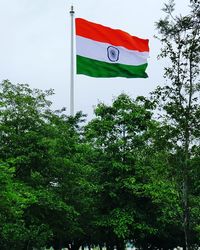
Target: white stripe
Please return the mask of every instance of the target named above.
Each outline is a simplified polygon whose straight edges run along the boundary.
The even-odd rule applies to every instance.
[[[76,36],[76,54],[85,57],[101,61],[112,63],[117,63],[129,65],[139,65],[147,63],[147,59],[149,56],[149,52],[142,52],[131,50],[129,50],[121,46],[113,46],[107,43],[99,42],[86,38],[80,36]],[[119,55],[118,60],[114,61],[110,61],[108,54],[108,47],[111,46],[115,48],[119,51]]]

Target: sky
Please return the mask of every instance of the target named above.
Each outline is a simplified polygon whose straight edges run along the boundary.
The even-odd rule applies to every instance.
[[[59,109],[65,106],[69,115],[70,109],[70,42],[71,30],[69,9],[73,3],[75,11],[75,17],[80,17],[113,28],[121,29],[131,34],[142,38],[149,39],[150,53],[147,72],[150,78],[145,79],[105,78],[96,78],[80,75],[75,75],[75,111],[82,111],[87,114],[89,119],[94,118],[93,111],[95,106],[100,102],[110,105],[115,97],[124,92],[134,98],[139,95],[147,96],[152,91],[159,85],[165,84],[163,77],[163,70],[167,62],[163,60],[159,61],[157,59],[161,45],[159,41],[153,37],[157,34],[154,23],[164,16],[161,10],[165,1],[159,0],[94,0],[0,0],[0,82],[8,78],[13,84],[22,83],[29,84],[31,88],[38,88],[43,90],[52,88],[56,94],[50,99],[53,101],[53,109]],[[184,14],[188,6],[189,0],[175,0],[177,8],[177,12]]]

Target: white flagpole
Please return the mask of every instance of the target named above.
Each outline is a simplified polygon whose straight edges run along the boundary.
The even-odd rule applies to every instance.
[[[74,12],[75,14],[73,6],[71,6],[70,14],[71,16],[71,75],[70,92],[70,115],[73,116],[74,116]]]

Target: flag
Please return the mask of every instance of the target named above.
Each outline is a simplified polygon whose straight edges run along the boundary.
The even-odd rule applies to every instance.
[[[138,78],[146,78],[148,77],[145,71],[147,67],[147,60],[149,53],[148,39],[142,39],[131,35],[123,31],[118,29],[114,29],[98,24],[90,22],[81,18],[76,18],[75,22],[76,26],[76,50],[77,70],[77,74],[82,74],[87,75],[93,77],[115,77]]]

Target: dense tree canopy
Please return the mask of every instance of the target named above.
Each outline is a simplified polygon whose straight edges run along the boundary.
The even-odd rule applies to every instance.
[[[54,94],[52,90],[45,91],[33,89],[24,84],[13,84],[6,79],[0,85],[0,249],[32,250],[52,247],[56,250],[62,249],[77,250],[81,247],[94,247],[123,250],[127,244],[132,244],[138,249],[172,249],[179,246],[186,250],[200,247],[200,133],[199,72],[200,50],[200,0],[190,0],[190,13],[185,16],[174,15],[174,0],[164,6],[165,18],[157,22],[158,37],[163,45],[159,58],[167,58],[170,62],[163,77],[167,79],[167,84],[163,87],[159,87],[147,98],[139,95],[135,100],[123,93],[114,99],[110,106],[99,102],[94,111],[94,117],[90,122],[85,122],[85,116],[80,111],[74,116],[67,116],[64,109],[53,111],[48,97]]]

